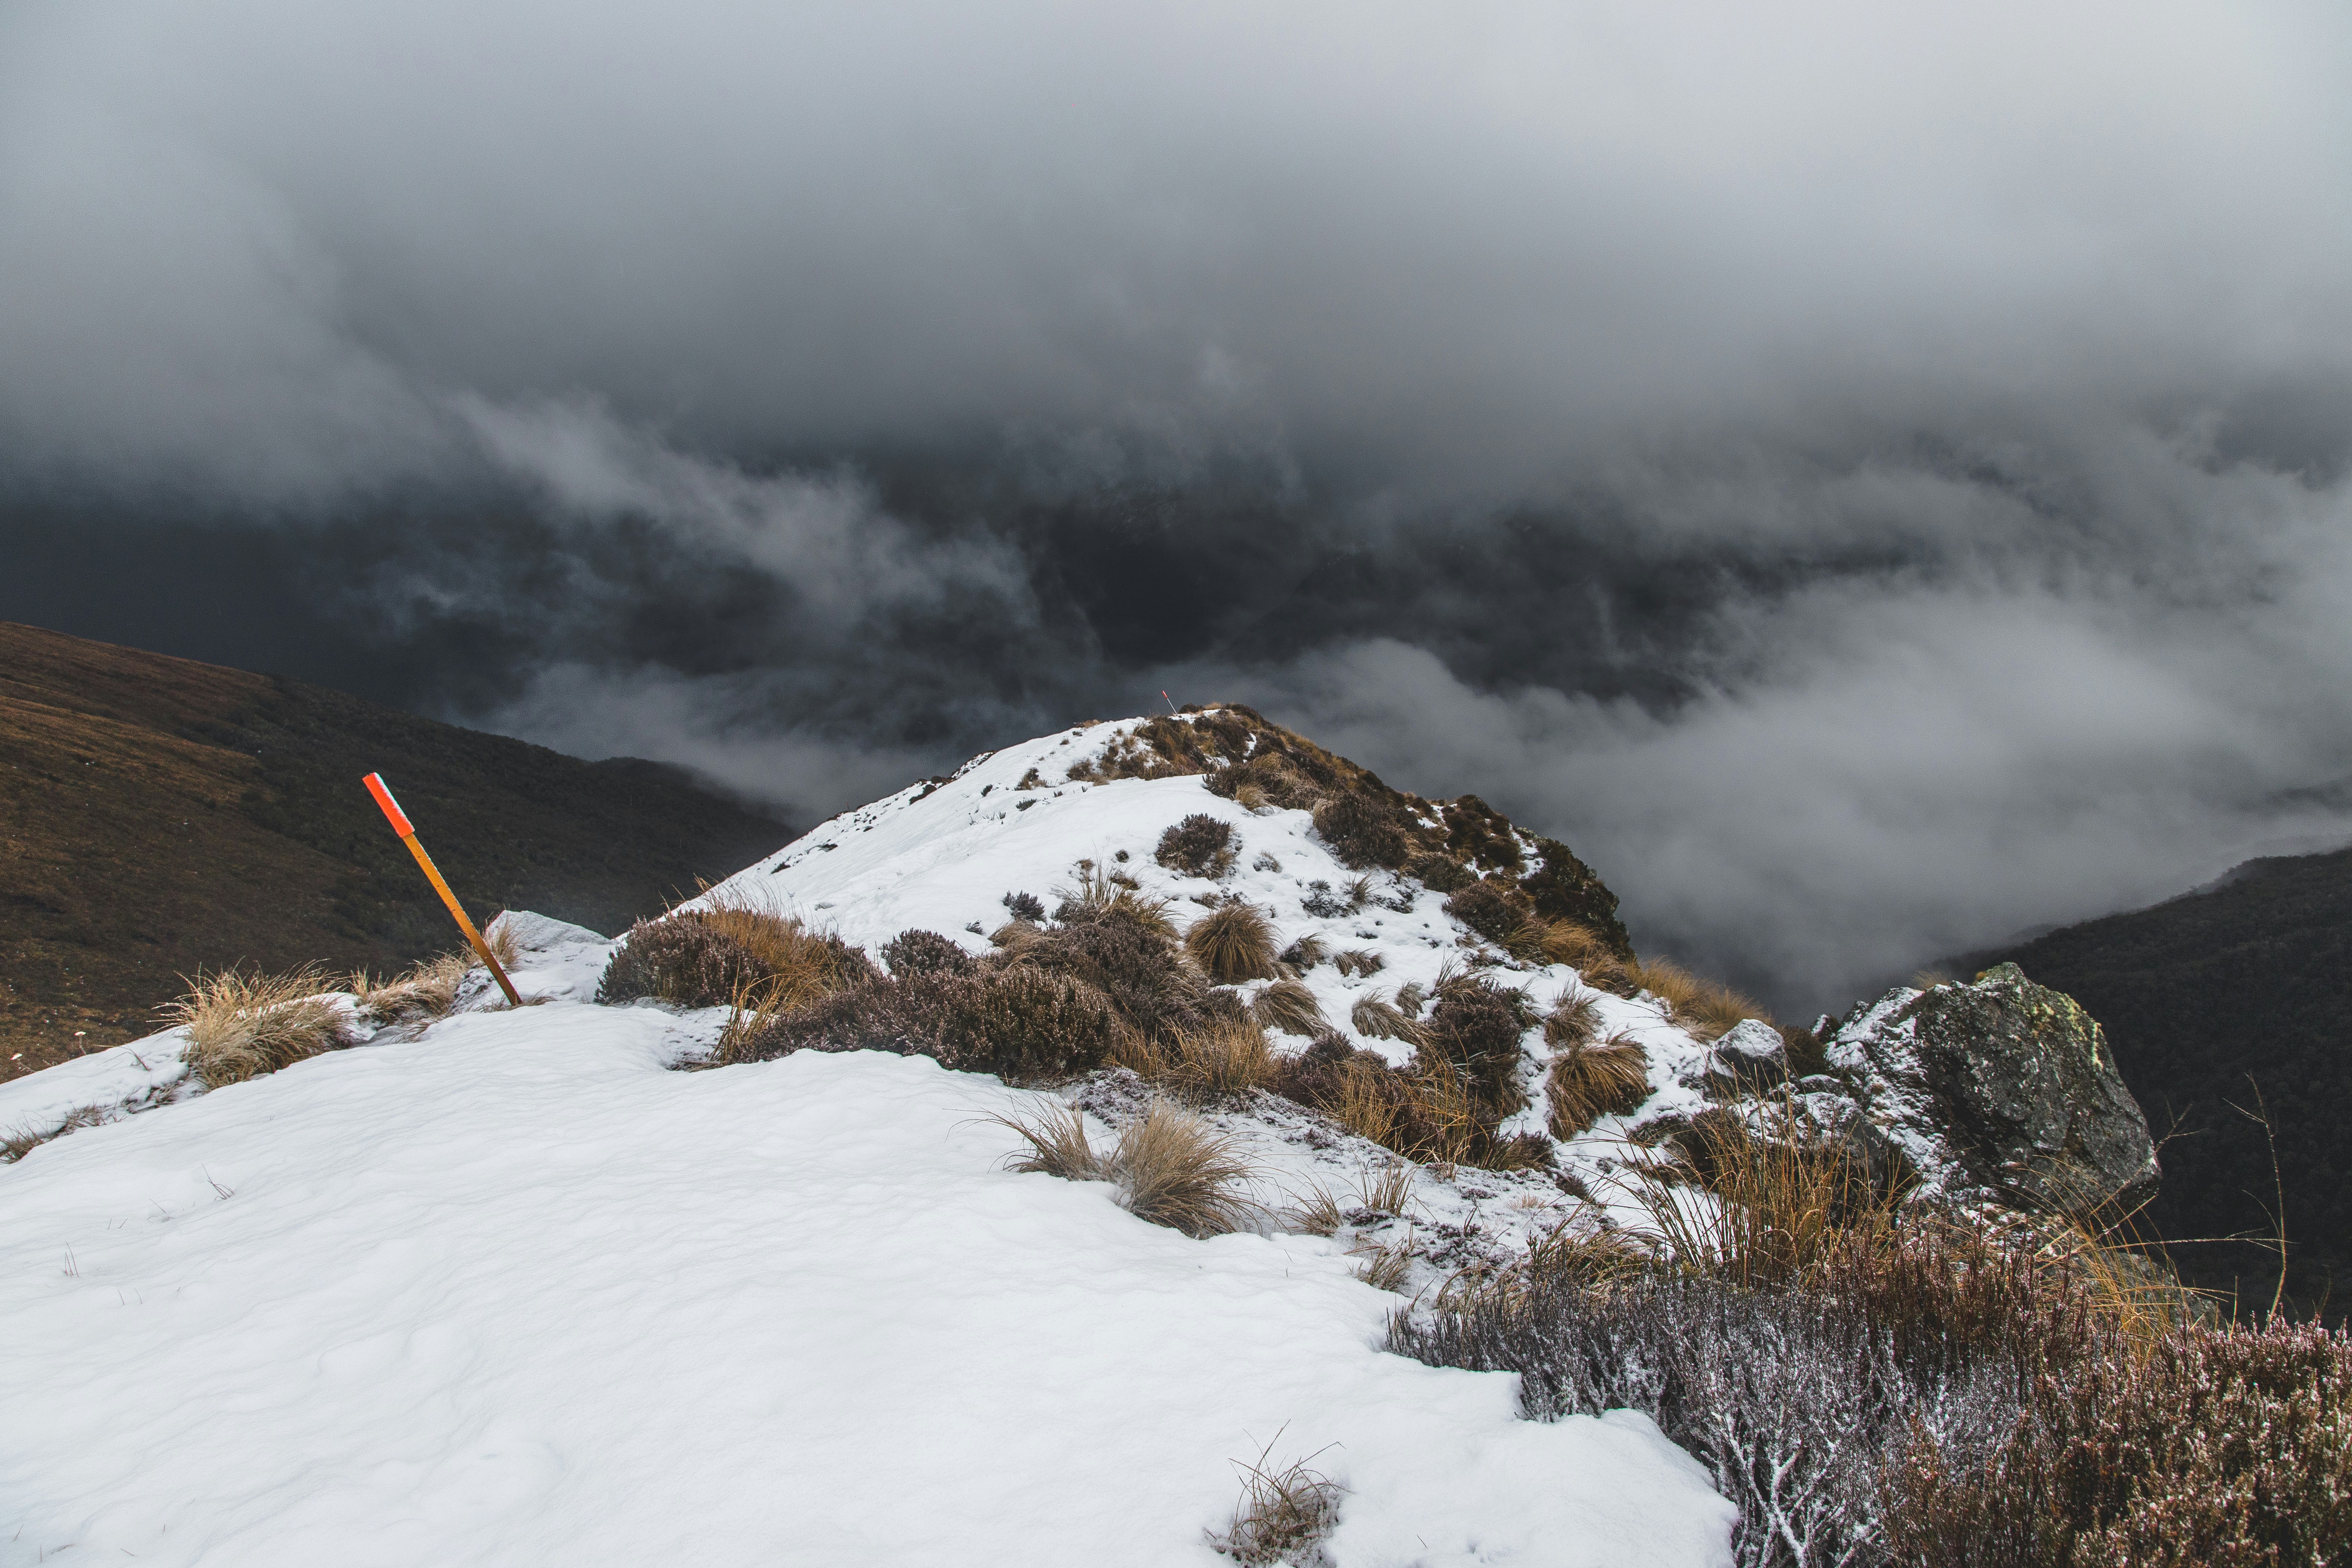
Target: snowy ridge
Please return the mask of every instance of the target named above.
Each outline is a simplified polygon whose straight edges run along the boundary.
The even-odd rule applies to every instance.
[[[1521,1420],[1511,1376],[1432,1368],[1374,1349],[1400,1297],[1357,1278],[1364,1247],[1412,1246],[1412,1291],[1514,1252],[1575,1206],[1549,1173],[1422,1172],[1405,1215],[1359,1212],[1337,1237],[1296,1234],[1284,1215],[1318,1189],[1346,1200],[1393,1157],[1272,1098],[1217,1114],[1257,1168],[1258,1229],[1198,1242],[1127,1215],[1107,1186],[1006,1172],[1018,1138],[995,1118],[1035,1115],[1055,1100],[915,1058],[813,1052],[713,1072],[673,1071],[711,1049],[723,1013],[592,1005],[612,941],[519,912],[520,1009],[505,1008],[477,973],[455,1016],[208,1093],[184,1082],[173,1031],[0,1087],[0,1130],[96,1103],[159,1109],[61,1136],[0,1170],[0,1306],[13,1331],[0,1355],[0,1491],[15,1510],[0,1568],[58,1552],[180,1564],[450,1563],[1218,1564],[1205,1536],[1231,1515],[1237,1460],[1305,1458],[1349,1489],[1327,1554],[1335,1565],[1727,1563],[1730,1507],[1642,1416]],[[1257,902],[1283,932],[1378,955],[1377,973],[1305,973],[1328,1018],[1473,955],[1463,930],[1418,883],[1381,875],[1361,905],[1304,811],[1249,811],[1187,776],[1096,783],[1067,776],[1131,724],[1044,736],[834,819],[713,890],[800,914],[871,950],[913,926],[982,949],[1012,890],[1052,900],[1085,859],[1130,874],[1184,922],[1211,893]],[[1651,1052],[1652,1100],[1562,1151],[1601,1192],[1632,1121],[1696,1110],[1718,1054],[1666,1024],[1654,1005],[1601,996],[1604,1028],[1631,1030]],[[1234,825],[1241,850],[1223,882],[1180,876],[1151,860],[1160,831],[1197,811]],[[1139,1081],[1108,1071],[1072,1090],[1101,1139],[1142,1106]],[[1556,966],[1495,970],[1547,1005],[1575,976]],[[1541,1121],[1540,1031],[1530,1031],[1527,1068]]]

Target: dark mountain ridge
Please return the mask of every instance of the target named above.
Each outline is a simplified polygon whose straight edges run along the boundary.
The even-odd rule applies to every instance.
[[[681,770],[634,758],[591,763],[519,741],[436,722],[328,689],[0,622],[0,1079],[152,1031],[153,1008],[180,991],[180,974],[236,963],[393,969],[457,942],[446,912],[359,783],[380,770],[396,791],[445,874],[478,920],[502,907],[527,907],[602,931],[614,931],[788,841],[794,830],[704,787]]]

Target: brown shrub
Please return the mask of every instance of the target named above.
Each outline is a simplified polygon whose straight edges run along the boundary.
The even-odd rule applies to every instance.
[[[955,1069],[993,1073],[1014,1084],[1057,1081],[1103,1065],[1121,1037],[1121,1023],[1108,1000],[1092,985],[1023,964],[1013,964],[962,975],[919,974],[901,981],[881,976],[796,1009],[763,1014],[730,1057],[737,1060],[769,1060],[805,1048],[837,1051],[866,1049],[929,1056]]]
[[[1546,1077],[1552,1136],[1564,1141],[1587,1131],[1604,1114],[1626,1115],[1638,1109],[1650,1094],[1646,1055],[1639,1045],[1621,1034],[1601,1041],[1577,1041],[1555,1056]]]
[[[1940,1441],[1923,1427],[1889,1467],[1885,1480],[1887,1542],[1895,1561],[1925,1568],[1969,1568],[1979,1563],[2160,1564],[2191,1568],[2270,1568],[2276,1564],[2332,1565],[2352,1558],[2352,1342],[2342,1332],[2273,1320],[2262,1326],[2177,1326],[2147,1352],[2039,1357],[2020,1413],[1955,1441]]]
[[[1414,849],[1394,805],[1362,790],[1330,796],[1314,809],[1315,830],[1342,864],[1355,869],[1403,867]]]
[[[1231,825],[1204,813],[1194,813],[1163,831],[1153,857],[1160,865],[1187,876],[1221,879],[1231,870],[1238,846]]]
[[[1046,930],[1031,930],[1004,949],[1006,961],[1084,982],[1104,994],[1128,1025],[1161,1042],[1181,1030],[1196,1027],[1217,1005],[1206,982],[1183,961],[1181,951],[1167,937],[1163,922],[1148,921],[1115,900],[1087,916]]]
[[[1261,989],[1250,1004],[1251,1016],[1263,1028],[1283,1033],[1311,1037],[1328,1031],[1329,1026],[1319,1009],[1312,990],[1296,980],[1279,980]]]
[[[748,908],[723,906],[682,911],[634,925],[601,980],[596,1000],[608,1005],[647,996],[688,1006],[730,1005],[745,994],[758,991],[762,1005],[789,1008],[863,982],[877,973],[864,953],[834,934],[811,932],[795,918]]]
[[[879,955],[894,977],[904,979],[918,974],[970,974],[978,968],[978,961],[948,937],[926,930],[911,929],[903,931],[881,948]]]
[[[235,968],[189,979],[190,991],[160,1010],[165,1018],[187,1029],[188,1043],[183,1054],[192,1074],[209,1089],[272,1073],[302,1059],[357,1043],[357,1036],[342,1005],[325,991],[332,983],[314,966],[275,976]]]
[[[1467,885],[1446,899],[1444,911],[1486,940],[1503,946],[1531,920],[1531,910],[1525,899],[1506,882],[1486,879]]]
[[[1408,872],[1419,879],[1433,893],[1451,893],[1469,886],[1477,879],[1476,873],[1448,855],[1432,852],[1416,855],[1408,864]]]
[[[1462,978],[1442,986],[1429,1017],[1422,1026],[1415,1058],[1418,1073],[1426,1078],[1441,1068],[1459,1076],[1481,1120],[1492,1124],[1519,1109],[1525,1100],[1517,1079],[1522,1055],[1520,1037],[1531,1021],[1524,994],[1480,978]]]
[[[1182,938],[1187,951],[1213,980],[1223,984],[1277,977],[1275,928],[1262,911],[1245,903],[1223,905],[1194,922]]]

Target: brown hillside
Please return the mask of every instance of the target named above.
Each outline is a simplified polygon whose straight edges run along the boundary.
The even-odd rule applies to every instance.
[[[152,1030],[152,1008],[180,990],[180,974],[239,963],[390,968],[455,944],[446,916],[358,784],[367,771],[383,771],[459,894],[479,919],[499,907],[528,907],[608,931],[661,908],[677,892],[737,868],[790,837],[791,831],[648,763],[586,763],[536,746],[417,718],[321,688],[0,623],[0,1079]]]

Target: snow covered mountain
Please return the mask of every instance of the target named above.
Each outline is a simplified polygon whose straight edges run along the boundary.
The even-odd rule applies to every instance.
[[[1521,1420],[1512,1376],[1429,1367],[1378,1349],[1392,1311],[1502,1268],[1562,1226],[1639,1226],[1620,1167],[1770,1084],[1874,1159],[1910,1161],[1926,1188],[2005,1201],[1946,1118],[1968,1089],[1934,1068],[1950,1006],[2008,1006],[1994,988],[1898,994],[1822,1036],[1787,1035],[1626,944],[1608,891],[1563,846],[1523,833],[1479,803],[1407,796],[1243,709],[1076,727],[992,753],[824,824],[669,917],[755,910],[877,959],[835,1002],[918,986],[902,932],[934,931],[963,955],[926,962],[1000,976],[1112,903],[1181,972],[1185,1016],[1270,1035],[1279,1087],[1192,1097],[1242,1166],[1237,1228],[1201,1239],[1141,1219],[1119,1184],[1013,1172],[1033,1129],[1074,1108],[1097,1145],[1143,1121],[1169,1087],[1116,1058],[1062,1082],[1022,1087],[931,1060],[891,1005],[845,1010],[819,1049],[737,1050],[753,1012],[614,996],[615,957],[655,928],[613,939],[520,912],[499,921],[528,1006],[503,1008],[477,970],[439,1019],[386,1020],[358,995],[337,999],[351,1043],[252,1080],[205,1089],[176,1029],[0,1086],[0,1129],[29,1152],[0,1171],[2,1495],[14,1511],[0,1565],[75,1552],[173,1563],[1213,1563],[1247,1470],[1306,1464],[1339,1488],[1336,1523],[1296,1561],[1339,1564],[1721,1564],[1734,1512],[1697,1465],[1636,1414]],[[1462,1058],[1485,1086],[1486,1166],[1442,1158],[1314,1091],[1350,1075],[1406,1104],[1466,1024],[1501,1010],[1507,1056]],[[1250,911],[1272,964],[1221,984],[1181,954],[1187,935]],[[2067,1142],[2065,1106],[2016,1135]],[[1616,1090],[1565,1104],[1604,1058]]]

